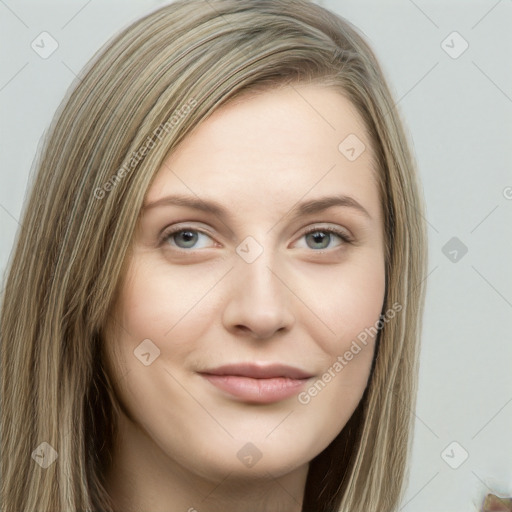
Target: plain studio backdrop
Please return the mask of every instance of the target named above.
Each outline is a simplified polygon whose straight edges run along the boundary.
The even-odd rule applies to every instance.
[[[318,3],[344,16],[360,30],[373,47],[389,81],[417,159],[426,200],[429,241],[429,272],[422,345],[418,405],[415,414],[415,431],[409,483],[400,509],[406,512],[465,512],[477,510],[487,492],[512,495],[512,270],[512,164],[510,139],[512,132],[512,31],[512,0],[465,1],[399,0],[394,1],[326,0]],[[0,0],[0,61],[1,151],[0,194],[0,268],[3,275],[10,256],[38,145],[68,87],[84,64],[106,40],[140,16],[167,3],[160,0],[96,0],[39,2]]]

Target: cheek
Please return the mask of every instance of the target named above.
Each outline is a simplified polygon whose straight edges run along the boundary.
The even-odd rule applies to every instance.
[[[385,272],[384,261],[377,253],[340,266],[335,269],[331,268],[325,274],[317,276],[315,291],[309,293],[313,305],[312,310],[320,312],[319,317],[330,331],[323,329],[324,335],[317,338],[322,349],[334,358],[349,349],[353,340],[376,324],[382,311],[385,295]],[[368,336],[368,344],[371,348],[372,337]]]
[[[218,279],[210,270],[193,271],[192,267],[174,268],[171,275],[168,265],[157,262],[150,258],[140,257],[132,260],[120,291],[113,316],[116,320],[106,336],[107,356],[115,384],[117,396],[123,406],[124,411],[134,420],[144,425],[150,431],[166,428],[161,418],[183,425],[183,416],[192,417],[194,403],[180,384],[183,376],[180,372],[187,367],[189,355],[198,349],[197,340],[201,339],[211,322],[213,311],[207,300],[202,300]],[[149,354],[145,362],[150,364],[144,365],[144,354]]]
[[[337,326],[344,346],[358,337],[376,324],[382,311],[385,291],[385,282],[384,271],[366,269],[362,269],[358,272],[357,270],[353,271],[351,276],[347,276],[347,284],[344,288],[338,303],[340,305],[338,322]]]
[[[207,269],[193,271],[186,267],[182,270],[174,268],[171,275],[168,264],[141,259],[132,263],[129,272],[130,277],[126,282],[121,292],[117,310],[123,324],[124,334],[135,340],[152,339],[163,349],[172,342],[173,349],[180,350],[180,345],[190,345],[190,341],[199,331],[201,323],[197,319],[205,319],[207,301],[202,300],[215,283],[215,275]]]
[[[321,281],[328,293],[314,293],[317,306],[322,313],[322,319],[331,330],[330,334],[317,337],[318,343],[325,355],[322,371],[316,380],[298,397],[301,404],[328,410],[336,409],[340,414],[330,416],[327,421],[335,433],[347,422],[366,388],[373,358],[385,293],[385,270],[383,257],[376,252],[337,269],[336,280],[326,275]]]

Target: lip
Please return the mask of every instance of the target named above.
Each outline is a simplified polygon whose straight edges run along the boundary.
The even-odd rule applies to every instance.
[[[297,394],[305,384],[313,375],[295,367],[281,364],[269,364],[265,365],[250,363],[240,363],[242,364],[225,365],[220,367],[199,372],[199,374],[215,387],[242,401],[257,403],[271,403],[280,401]]]

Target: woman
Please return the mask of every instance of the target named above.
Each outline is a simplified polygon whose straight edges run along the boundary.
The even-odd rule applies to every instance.
[[[6,512],[72,510],[103,511],[391,511],[399,507],[411,437],[426,262],[426,237],[422,216],[423,207],[414,163],[387,85],[372,50],[347,21],[308,1],[217,0],[174,2],[138,20],[117,36],[92,60],[59,109],[43,151],[6,282],[2,314],[2,509]]]

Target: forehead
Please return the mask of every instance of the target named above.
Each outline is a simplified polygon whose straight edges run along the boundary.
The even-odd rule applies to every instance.
[[[221,107],[194,129],[165,160],[147,194],[146,204],[159,200],[166,195],[180,193],[205,198],[215,198],[232,207],[261,213],[261,209],[290,206],[301,198],[308,199],[322,195],[338,193],[353,196],[377,217],[380,211],[373,149],[361,117],[350,101],[334,89],[316,85],[295,85],[242,96]]]

